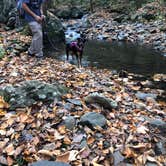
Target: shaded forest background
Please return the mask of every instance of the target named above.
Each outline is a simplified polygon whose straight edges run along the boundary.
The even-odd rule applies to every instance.
[[[145,4],[151,2],[157,2],[162,6],[166,6],[166,0],[76,0],[78,1],[72,0],[49,0],[51,1],[47,1],[48,5],[48,7],[52,8],[56,8],[58,6],[67,5],[72,7],[73,6],[78,6],[78,5],[86,8],[87,9],[91,10],[92,11],[97,9],[95,8],[102,7],[107,8],[111,7],[110,8],[116,5],[122,5],[126,6],[126,4],[129,8],[128,9],[133,11],[141,7]]]

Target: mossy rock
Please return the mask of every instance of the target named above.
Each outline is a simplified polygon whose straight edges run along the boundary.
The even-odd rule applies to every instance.
[[[48,11],[47,13],[46,24],[45,24],[43,29],[44,31],[44,35],[45,33],[44,38],[45,36],[44,41],[46,45],[48,42],[48,45],[50,41],[54,44],[55,42],[55,44],[59,42],[64,42],[65,40],[65,35],[63,26],[60,20],[52,13]],[[48,40],[49,38],[49,42]]]
[[[0,59],[2,59],[5,55],[6,53],[4,48],[0,45]]]
[[[53,84],[44,83],[36,80],[31,80],[33,81],[26,81],[20,84],[15,86],[11,85],[4,87],[0,89],[0,95],[4,97],[5,101],[9,103],[10,107],[9,109],[12,110],[14,110],[18,108],[23,108],[31,106],[37,102],[50,103],[54,101],[56,98],[56,100],[60,100],[62,96],[68,92],[68,89],[65,87],[57,83]]]

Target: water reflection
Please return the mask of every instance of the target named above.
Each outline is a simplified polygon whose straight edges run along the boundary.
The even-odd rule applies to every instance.
[[[147,48],[143,46],[140,46],[127,43],[112,42],[98,41],[89,41],[86,45],[84,53],[84,57],[86,61],[88,61],[90,66],[96,66],[99,68],[104,68],[120,70],[122,69],[126,70],[130,72],[141,74],[147,74],[162,73],[166,73],[166,57],[162,56],[160,53],[156,52],[150,48]]]
[[[91,66],[101,68],[105,68],[119,71],[119,70],[123,69],[128,71],[129,72],[145,75],[152,75],[158,73],[166,73],[166,57],[165,57],[159,53],[154,51],[152,48],[148,48],[143,46],[137,45],[121,42],[116,42],[96,41],[88,41],[85,46],[83,57],[83,66]],[[47,50],[47,55],[54,56],[54,57],[64,61],[66,60],[66,56],[64,50],[66,49],[61,47],[59,52],[55,52],[55,50]],[[77,64],[75,59],[75,61],[74,62],[71,56],[68,58],[70,59],[70,63],[75,64]]]

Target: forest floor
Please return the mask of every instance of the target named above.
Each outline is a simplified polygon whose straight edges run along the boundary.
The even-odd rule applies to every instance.
[[[51,84],[56,82],[70,88],[70,92],[63,96],[62,100],[48,105],[41,102],[37,103],[31,107],[8,111],[9,105],[0,97],[0,164],[12,166],[13,165],[26,165],[41,160],[61,161],[76,166],[88,165],[99,166],[122,165],[134,165],[138,166],[151,165],[165,165],[166,161],[166,102],[158,100],[155,96],[162,97],[166,91],[156,88],[150,80],[137,80],[135,74],[127,73],[120,75],[109,70],[104,70],[93,68],[82,68],[80,69],[75,66],[65,62],[46,57],[40,60],[33,57],[29,57],[23,49],[27,46],[32,37],[22,35],[15,31],[2,32],[0,38],[0,46],[4,47],[6,51],[6,55],[0,62],[0,88],[4,87],[8,85],[15,85],[28,80],[39,80]],[[92,128],[89,126],[82,126],[81,122],[81,117],[90,112],[94,112],[104,116],[106,123],[103,127],[96,126]],[[113,100],[117,107],[109,109],[104,107],[102,104],[94,103],[86,104],[85,99],[90,93],[96,93],[103,96],[104,98]],[[74,118],[74,125],[72,130],[66,127],[65,120],[69,116]],[[159,74],[154,77],[154,81],[165,81],[164,75]],[[89,117],[90,121],[94,120]]]

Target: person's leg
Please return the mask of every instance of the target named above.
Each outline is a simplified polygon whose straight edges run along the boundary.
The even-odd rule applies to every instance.
[[[40,24],[36,22],[30,22],[29,25],[32,32],[32,36],[33,34],[31,45],[28,51],[30,54],[34,54],[38,57],[42,57],[43,55],[43,50],[42,52],[43,46],[43,37],[42,28],[41,24]]]

